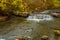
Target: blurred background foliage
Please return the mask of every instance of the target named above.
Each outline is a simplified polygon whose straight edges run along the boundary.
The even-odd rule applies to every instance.
[[[55,7],[60,8],[60,0],[53,0],[53,3]]]
[[[1,11],[3,11],[4,13],[3,14],[12,14],[19,15],[24,13],[22,12],[31,13],[33,11],[38,11],[46,9],[60,9],[60,0],[0,0],[0,11],[1,13],[0,14],[2,14],[2,12]]]

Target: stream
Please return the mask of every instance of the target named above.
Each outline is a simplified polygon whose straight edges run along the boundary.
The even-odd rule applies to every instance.
[[[55,40],[53,31],[56,27],[56,29],[60,29],[60,18],[55,18],[48,14],[32,14],[28,17],[26,18],[19,17],[15,17],[11,19],[8,21],[1,23],[0,24],[0,40],[15,40],[16,38],[16,37],[20,36],[24,36],[25,37],[30,39],[28,40],[41,40],[41,36],[46,35],[47,35],[49,36],[49,40],[54,40],[54,38]]]

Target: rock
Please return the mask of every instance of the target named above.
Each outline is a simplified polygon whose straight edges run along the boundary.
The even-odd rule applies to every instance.
[[[8,16],[0,16],[0,22],[5,21],[8,19]]]
[[[47,35],[43,35],[41,38],[41,40],[48,40],[48,36]]]
[[[60,35],[60,30],[53,30],[54,33],[58,35]]]
[[[60,17],[60,13],[51,13],[52,16],[56,17]]]
[[[23,37],[17,37],[16,40],[25,40],[25,38]]]

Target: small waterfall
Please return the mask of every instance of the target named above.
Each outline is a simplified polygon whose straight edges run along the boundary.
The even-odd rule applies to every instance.
[[[38,21],[36,22],[45,21],[49,21],[53,20],[53,17],[51,15],[47,14],[33,14],[35,15],[31,15],[26,19],[29,21]]]

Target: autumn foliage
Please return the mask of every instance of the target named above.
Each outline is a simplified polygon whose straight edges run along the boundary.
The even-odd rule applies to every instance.
[[[3,11],[4,13],[2,14],[16,14],[14,15],[26,14],[24,13],[25,11],[27,15],[28,14],[32,12],[32,11],[36,12],[35,11],[37,12],[41,10],[48,9],[59,9],[60,7],[60,1],[58,0],[0,0],[0,13],[1,15]]]

